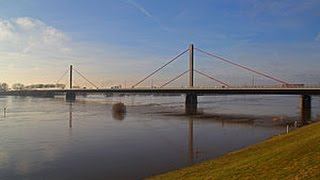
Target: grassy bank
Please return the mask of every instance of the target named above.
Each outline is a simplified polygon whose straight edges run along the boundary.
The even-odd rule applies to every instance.
[[[233,152],[214,160],[212,160],[179,170],[153,177],[150,179],[237,179],[241,178],[248,179],[320,179],[320,123],[317,123],[310,125],[286,134],[273,137],[261,143]]]

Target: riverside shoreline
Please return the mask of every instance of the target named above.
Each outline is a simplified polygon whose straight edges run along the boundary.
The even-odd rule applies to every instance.
[[[250,179],[291,179],[320,178],[320,172],[318,171],[320,167],[320,123],[318,122],[301,128],[286,134],[277,135],[262,142],[234,152],[229,153],[216,159],[207,161],[188,167],[147,178],[150,179],[237,179],[241,178]]]

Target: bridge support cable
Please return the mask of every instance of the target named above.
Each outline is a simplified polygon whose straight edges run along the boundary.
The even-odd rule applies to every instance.
[[[195,72],[210,79],[214,81],[222,84],[228,87],[230,87],[230,85],[224,82],[213,77],[199,71],[195,69],[194,70]]]
[[[94,87],[98,89],[98,86],[97,86],[92,82],[85,77],[85,76],[75,69],[72,69],[78,74],[89,83],[94,86]]]
[[[68,79],[64,85],[66,88],[69,83],[69,81]]]
[[[187,49],[185,50],[181,53],[176,56],[166,63],[151,73],[144,78],[134,85],[132,86],[133,88],[137,86],[152,76],[164,68],[168,65],[175,61],[176,60],[188,51],[190,49]]]
[[[77,81],[73,80],[73,84],[76,85],[72,87],[76,87],[75,86],[81,87],[79,83]]]
[[[69,70],[68,70],[56,81],[56,85],[57,84],[68,74]]]
[[[188,70],[186,70],[186,71],[180,74],[171,80],[160,86],[160,88],[164,87],[169,84],[173,82],[178,79],[190,71]]]
[[[194,48],[198,51],[202,53],[207,55],[208,56],[218,59],[229,64],[232,64],[233,65],[241,68],[254,73],[257,74],[258,74],[269,79],[271,79],[277,82],[284,84],[291,84],[287,82],[282,80],[266,74],[253,69],[239,64],[237,63],[235,63],[230,60],[220,56],[207,52],[198,48]]]

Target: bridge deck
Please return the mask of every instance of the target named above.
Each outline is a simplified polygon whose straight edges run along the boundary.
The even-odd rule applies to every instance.
[[[285,95],[283,94],[292,95],[301,95],[305,94],[310,95],[320,95],[320,87],[312,88],[229,88],[231,87],[225,88],[204,88],[194,87],[192,88],[136,88],[114,89],[61,89],[39,90],[32,90],[14,91],[10,91],[5,94],[9,95],[11,94],[13,95],[26,93],[30,94],[31,93],[64,93],[69,91],[73,91],[77,93],[147,93],[156,94],[167,93],[184,94],[193,93],[201,95],[220,94],[230,95],[235,94],[274,94]]]

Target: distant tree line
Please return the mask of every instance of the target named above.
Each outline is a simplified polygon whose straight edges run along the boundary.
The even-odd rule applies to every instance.
[[[33,84],[31,85],[25,86],[24,89],[38,89],[47,88],[45,89],[52,88],[50,89],[54,88],[63,89],[65,88],[65,85],[63,84]]]
[[[41,89],[64,89],[65,87],[65,85],[63,84],[38,84],[26,85],[20,83],[16,83],[11,86],[12,91],[13,90],[24,90]],[[9,85],[6,83],[0,83],[0,92],[4,92],[10,90]]]

